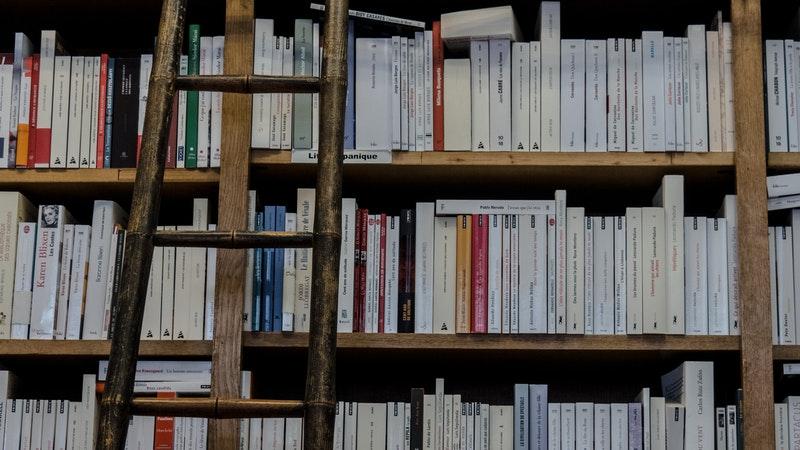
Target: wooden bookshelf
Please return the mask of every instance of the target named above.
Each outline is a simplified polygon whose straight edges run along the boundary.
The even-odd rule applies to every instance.
[[[0,340],[0,358],[16,359],[25,358],[47,358],[51,359],[70,358],[95,358],[99,359],[107,358],[110,350],[110,341],[68,340],[40,341],[32,340]],[[202,359],[211,357],[211,341],[142,341],[139,350],[139,356],[143,358],[178,359],[198,358]]]
[[[773,359],[776,361],[796,361],[800,360],[800,345],[774,345],[773,348]]]
[[[800,153],[793,153],[771,152],[768,155],[768,168],[781,171],[800,170]]]

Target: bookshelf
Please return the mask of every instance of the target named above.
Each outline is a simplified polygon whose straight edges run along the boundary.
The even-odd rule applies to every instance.
[[[543,370],[542,382],[552,381],[559,389],[568,390],[567,381],[578,383],[596,373],[602,373],[590,386],[654,383],[654,377],[682,359],[706,357],[719,363],[718,370],[731,372],[719,389],[744,388],[745,445],[749,448],[773,448],[773,362],[800,359],[800,346],[775,347],[771,344],[765,175],[767,170],[800,170],[800,154],[765,155],[762,65],[762,0],[719,0],[714,2],[613,0],[616,9],[595,0],[564,0],[565,17],[585,17],[566,27],[566,34],[579,32],[575,25],[588,26],[586,34],[609,35],[601,26],[622,10],[633,18],[621,34],[649,27],[679,33],[676,23],[706,23],[717,8],[730,15],[734,30],[734,77],[737,153],[672,154],[658,153],[550,153],[394,152],[392,165],[345,164],[345,194],[368,195],[367,186],[376,185],[381,193],[394,192],[391,202],[410,204],[418,193],[436,186],[477,192],[492,182],[499,193],[532,186],[551,192],[559,184],[575,192],[604,183],[603,189],[624,196],[640,195],[630,189],[647,188],[640,194],[649,198],[664,173],[685,174],[688,192],[719,202],[719,192],[738,193],[739,237],[740,281],[742,336],[576,336],[384,335],[344,334],[337,336],[340,359],[337,385],[340,393],[375,392],[374,402],[388,395],[374,380],[364,385],[364,364],[416,365],[419,373],[406,379],[388,369],[378,370],[386,385],[396,381],[404,387],[382,387],[408,395],[405,386],[428,386],[436,376],[447,375],[457,389],[476,390],[476,396],[511,399],[510,392],[489,393],[494,385],[509,388],[515,379],[500,371],[512,368],[518,375]],[[302,398],[307,334],[243,333],[241,320],[246,258],[243,250],[218,250],[214,342],[142,342],[141,358],[213,358],[213,395],[224,398],[239,398],[241,369],[254,369],[255,393],[274,398]],[[165,203],[209,193],[218,200],[218,230],[245,229],[248,189],[281,189],[288,193],[299,187],[312,187],[316,166],[291,163],[290,152],[250,149],[251,96],[225,93],[223,100],[222,168],[218,170],[167,170],[165,177]],[[11,12],[0,20],[0,29],[14,30],[10,17],[42,17],[23,26],[32,35],[46,27],[72,30],[77,49],[92,48],[97,31],[109,35],[111,48],[150,48],[148,38],[155,33],[161,3],[157,0],[135,1],[87,0],[12,0],[3,6]],[[224,10],[221,2],[189,2],[187,23],[198,22],[217,32],[224,16],[225,74],[252,73],[254,17],[275,17],[278,21],[308,13],[297,1],[257,8],[254,0],[226,0]],[[129,199],[136,171],[127,169],[5,171],[0,174],[0,189],[18,189],[35,198],[93,197],[100,191]],[[60,358],[94,360],[108,357],[109,342],[0,341],[0,360],[13,360],[15,367],[56,361]],[[510,3],[493,0],[448,0],[401,2],[352,1],[352,7],[403,16],[430,20],[440,12]],[[209,448],[236,448],[239,420],[216,420],[210,425]],[[532,36],[538,2],[512,1],[527,36]],[[469,370],[490,360],[499,367],[485,384]],[[95,31],[80,31],[90,13],[103,19],[92,23]],[[116,31],[109,25],[117,21],[129,24]],[[284,365],[288,368],[282,376],[271,368]],[[591,388],[576,386],[572,391],[587,393]],[[626,374],[618,380],[612,378],[618,370]],[[348,398],[366,401],[362,393]],[[643,369],[642,362],[654,364]]]

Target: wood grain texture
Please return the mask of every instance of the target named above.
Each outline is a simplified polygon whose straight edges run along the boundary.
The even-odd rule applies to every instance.
[[[107,358],[111,347],[111,341],[69,340],[37,341],[33,340],[0,340],[0,358]],[[144,358],[207,358],[211,356],[211,341],[140,341],[138,355]]]
[[[221,75],[181,76],[176,81],[178,89],[189,90],[202,90],[235,93],[248,93],[252,94],[265,93],[315,93],[319,91],[319,79],[315,77],[249,75]]]
[[[739,288],[741,331],[741,368],[744,397],[744,448],[757,449],[774,448],[774,434],[772,357],[771,314],[769,296],[763,294],[770,290],[768,270],[769,264],[768,254],[766,194],[766,172],[762,56],[761,5],[760,0],[731,0],[731,11],[733,34],[733,63],[736,137],[736,168],[739,256]]]
[[[138,415],[200,417],[222,419],[260,417],[302,417],[304,408],[303,401],[247,399],[224,399],[212,397],[213,398],[179,398],[173,399],[139,398],[132,401],[132,413]]]
[[[785,171],[786,170],[793,170],[795,171],[800,170],[800,153],[787,153],[769,152],[767,156],[768,160],[768,169],[779,170]]]
[[[800,345],[775,345],[772,352],[774,361],[795,361],[800,360]]]
[[[192,247],[208,247],[234,249],[244,249],[257,247],[284,248],[309,248],[312,244],[313,233],[293,232],[258,231],[158,231],[154,233],[154,245],[159,246]]]
[[[212,396],[224,399],[241,398],[241,354],[242,316],[247,258],[244,250],[222,249],[218,250],[212,373]],[[251,95],[223,93],[221,160],[218,218],[218,231],[246,230],[247,196],[249,185],[249,161],[252,99]],[[224,67],[224,75],[240,75],[251,74],[253,65],[254,0],[226,0]],[[238,447],[239,420],[211,420],[209,424],[209,448],[224,450],[234,450]]]

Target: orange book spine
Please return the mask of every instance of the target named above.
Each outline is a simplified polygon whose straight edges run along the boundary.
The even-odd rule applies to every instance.
[[[155,418],[154,450],[173,450],[174,446],[174,417],[165,417],[159,416]],[[158,398],[176,398],[177,396],[175,392],[158,392],[156,396]]]
[[[20,114],[17,132],[17,140],[15,166],[18,168],[23,168],[27,167],[28,161],[30,130],[30,91],[32,80],[33,60],[32,56],[25,58],[23,62],[23,81],[21,84],[26,87],[20,91]],[[22,99],[24,94],[27,99]]]
[[[458,215],[457,220],[456,243],[456,292],[455,303],[456,333],[470,333],[471,329],[471,274],[472,266],[471,261],[472,253],[471,249],[472,241],[472,215]]]

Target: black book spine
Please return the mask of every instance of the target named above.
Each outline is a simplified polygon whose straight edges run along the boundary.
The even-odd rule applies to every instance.
[[[739,387],[736,392],[736,411],[737,419],[736,423],[737,443],[737,449],[744,449],[743,422],[744,418],[743,413],[743,390]]]
[[[139,74],[140,58],[117,58],[115,63],[114,80],[114,93],[111,154],[111,167],[118,168],[136,168],[137,156],[139,90]]]
[[[112,292],[111,315],[109,325],[109,340],[113,338],[113,333],[118,307],[117,297],[120,290],[120,285],[123,268],[124,259],[125,241],[126,232],[124,229],[120,229],[118,233],[118,238],[116,244],[116,255],[114,265],[112,284]]]
[[[415,210],[411,209],[405,209],[401,211],[400,222],[399,242],[400,246],[398,308],[398,332],[403,333],[413,333],[415,330],[414,311],[415,283],[415,229],[416,225],[415,214]]]
[[[411,416],[410,425],[410,450],[421,450],[423,442],[424,404],[424,389],[420,388],[412,388],[411,391],[410,412]]]

